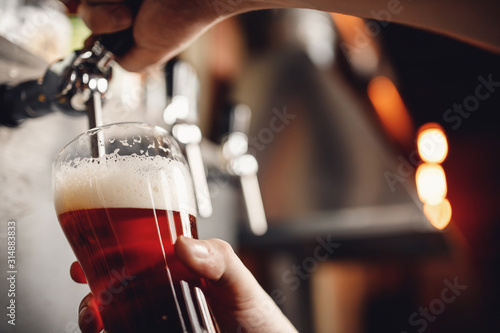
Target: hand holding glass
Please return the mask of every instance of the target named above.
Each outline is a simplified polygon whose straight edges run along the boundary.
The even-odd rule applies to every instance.
[[[200,286],[207,282],[192,275],[175,257],[173,245],[179,235],[197,238],[194,194],[191,180],[185,160],[173,138],[161,128],[139,123],[125,123],[105,126],[87,131],[69,144],[60,152],[54,165],[53,179],[56,211],[63,230],[84,272],[99,309],[107,333],[149,332],[217,332]]]

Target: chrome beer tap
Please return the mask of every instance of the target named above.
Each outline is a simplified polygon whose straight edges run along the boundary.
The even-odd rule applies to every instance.
[[[12,127],[20,125],[26,118],[36,118],[58,110],[70,115],[88,115],[90,128],[102,125],[101,109],[112,71],[111,66],[113,58],[124,54],[134,45],[132,27],[118,32],[100,35],[91,47],[76,51],[49,66],[42,78],[25,82],[15,86],[0,85],[0,125],[10,126]],[[132,12],[137,13],[141,4],[141,0],[125,0]]]
[[[89,128],[92,128],[103,125],[102,120],[102,103],[105,97],[112,71],[111,66],[113,55],[110,51],[106,50],[100,42],[96,41],[90,50],[76,52],[72,62],[69,66],[62,65],[62,70],[61,81],[59,91],[55,97],[57,101],[55,105],[63,110],[73,110],[77,112],[87,112],[89,119]]]
[[[101,105],[108,87],[108,83],[111,77],[111,63],[114,55],[97,40],[90,49],[78,50],[49,66],[43,77],[39,79],[25,82],[13,87],[0,87],[0,95],[1,123],[8,126],[18,126],[27,118],[36,118],[52,112],[59,111],[71,115],[89,115],[89,128],[101,125]]]
[[[222,141],[221,145],[214,145],[205,141],[203,145],[203,157],[200,145],[203,140],[202,133],[198,125],[198,116],[197,101],[199,86],[199,82],[193,67],[184,61],[172,60],[167,65],[167,74],[170,102],[164,112],[163,118],[169,130],[179,143],[184,147],[193,178],[199,213],[203,217],[209,217],[212,213],[212,206],[205,169],[205,163],[232,176],[239,177],[250,228],[257,235],[263,235],[267,230],[267,223],[257,176],[258,164],[254,156],[248,153],[248,136],[251,114],[250,108],[242,103],[231,109],[229,134]]]
[[[207,178],[201,152],[200,144],[202,140],[202,134],[198,124],[198,117],[197,102],[199,86],[198,78],[192,66],[185,62],[174,59],[166,67],[171,69],[171,73],[167,74],[167,79],[170,79],[170,104],[166,107],[163,117],[168,129],[176,139],[184,148],[187,159],[193,180],[199,216],[203,217],[208,217],[212,215],[212,204],[208,187]]]
[[[221,147],[223,159],[223,163],[228,173],[239,178],[248,219],[249,226],[252,232],[257,235],[262,235],[267,232],[268,226],[257,176],[258,168],[258,163],[255,157],[248,153],[248,136],[251,114],[250,108],[244,104],[237,104],[231,111],[230,128],[230,132],[224,140]]]

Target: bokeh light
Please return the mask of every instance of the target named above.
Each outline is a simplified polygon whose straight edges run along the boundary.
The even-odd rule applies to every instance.
[[[423,161],[430,163],[442,163],[445,159],[447,155],[448,151],[448,145],[446,136],[442,128],[438,124],[432,123],[423,126],[419,131],[417,141],[417,145],[419,154]]]
[[[389,78],[383,76],[379,76],[372,79],[368,86],[367,92],[370,100],[387,134],[403,146],[413,145],[414,135],[414,131],[413,122],[409,113],[395,85]]]
[[[447,189],[446,177],[443,168],[439,165],[435,164],[423,163],[418,168],[416,174],[416,182],[418,195],[421,201],[425,204],[435,205],[441,202],[446,197]]]
[[[446,198],[436,205],[424,204],[424,213],[432,225],[437,229],[441,230],[445,228],[449,223],[451,219],[452,214],[452,210],[450,202]]]

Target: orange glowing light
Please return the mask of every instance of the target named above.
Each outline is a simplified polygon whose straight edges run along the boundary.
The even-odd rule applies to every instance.
[[[338,31],[342,38],[347,41],[354,41],[356,37],[356,31],[360,28],[364,28],[365,24],[364,19],[354,16],[342,14],[335,13],[331,13],[331,16],[335,23]]]
[[[424,213],[432,225],[436,228],[440,230],[444,229],[449,223],[451,219],[452,214],[452,210],[450,202],[446,198],[436,205],[423,204]]]
[[[410,146],[413,141],[413,124],[410,116],[393,82],[387,77],[380,76],[372,79],[368,86],[368,95],[375,110],[379,117],[383,127],[388,133],[392,137],[398,142],[405,146]]]
[[[421,201],[425,204],[435,205],[441,202],[446,197],[447,191],[447,186],[445,173],[443,169],[440,165],[435,164],[423,163],[418,168],[416,172],[416,183],[418,195]]]
[[[441,126],[435,123],[430,123],[420,127],[417,140],[417,145],[419,154],[423,161],[430,163],[442,163],[445,159],[447,155],[448,151],[448,145],[446,136]]]
[[[341,40],[340,47],[343,54],[356,72],[361,75],[366,76],[371,76],[378,68],[380,60],[380,51],[378,46],[374,39],[373,32],[369,30],[369,26],[364,19],[354,16],[335,13],[330,13],[336,27]]]

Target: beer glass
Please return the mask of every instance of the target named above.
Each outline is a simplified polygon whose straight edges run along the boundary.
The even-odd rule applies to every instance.
[[[99,127],[83,133],[65,147],[58,155],[53,167],[53,185],[56,212],[63,230],[83,270],[93,295],[96,300],[107,333],[148,332],[217,332],[201,288],[206,282],[192,275],[176,258],[173,247],[176,240],[180,235],[197,238],[195,198],[191,179],[186,162],[176,142],[164,129],[141,123],[122,123]]]

